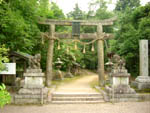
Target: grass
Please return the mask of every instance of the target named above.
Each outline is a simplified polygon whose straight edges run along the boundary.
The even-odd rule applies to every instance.
[[[134,88],[137,93],[143,93],[150,94],[150,89],[146,89],[140,90],[136,88]]]
[[[94,86],[99,86],[99,85],[98,81],[95,81],[95,80],[91,82],[90,85],[92,89],[96,90],[96,92],[100,92],[99,89],[98,89]]]

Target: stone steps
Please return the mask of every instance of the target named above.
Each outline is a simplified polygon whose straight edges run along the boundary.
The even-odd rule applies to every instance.
[[[95,104],[102,103],[106,102],[102,100],[100,101],[52,101],[52,104]]]
[[[67,97],[65,96],[74,97],[82,97],[84,96],[89,97],[91,96],[94,97],[92,96],[97,97],[101,97],[103,96],[99,93],[53,93],[52,96],[55,97]]]
[[[53,93],[52,96],[52,103],[55,104],[93,104],[105,102],[102,95],[98,93]]]

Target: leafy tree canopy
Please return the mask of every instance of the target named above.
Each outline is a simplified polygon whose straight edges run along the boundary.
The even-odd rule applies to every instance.
[[[120,15],[117,28],[118,29],[115,33],[115,41],[114,39],[111,43],[112,50],[125,58],[127,63],[127,67],[132,74],[135,75],[139,75],[139,40],[141,39],[145,39],[150,40],[150,28],[148,27],[150,24],[150,14],[149,16],[150,8],[150,4],[147,4],[147,5],[135,8],[134,10],[129,9],[124,12],[124,13]]]
[[[75,4],[74,10],[68,13],[67,15],[68,17],[73,19],[80,20],[85,19],[85,12],[84,12],[79,8],[78,4]]]
[[[140,0],[118,0],[116,6],[115,10],[118,11],[124,11],[128,8],[133,9],[139,6],[140,6]]]

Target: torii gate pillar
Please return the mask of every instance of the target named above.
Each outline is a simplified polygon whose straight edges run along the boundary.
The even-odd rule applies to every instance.
[[[105,84],[104,75],[105,77],[104,70],[104,44],[103,40],[99,39],[97,42],[97,46],[98,50],[97,48],[98,53],[97,51],[98,55],[98,68],[97,71],[98,69],[99,80],[99,84],[100,86],[104,86]],[[100,23],[97,27],[97,34],[98,38],[101,38],[101,34],[103,33],[103,28],[101,24]]]
[[[46,66],[47,64],[46,69],[46,86],[50,87],[51,86],[52,76],[53,74],[52,73],[53,67],[52,69],[53,59],[53,55],[54,41],[55,26],[56,25],[51,24],[50,27],[50,32],[49,30],[50,34],[50,39],[48,40],[49,42],[48,41],[49,47],[48,45],[47,59],[47,63]]]

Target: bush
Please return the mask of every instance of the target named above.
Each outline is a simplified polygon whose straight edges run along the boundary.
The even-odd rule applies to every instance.
[[[9,93],[7,92],[6,87],[3,83],[1,86],[0,84],[0,107],[2,107],[6,104],[10,103],[11,101],[11,97]]]

